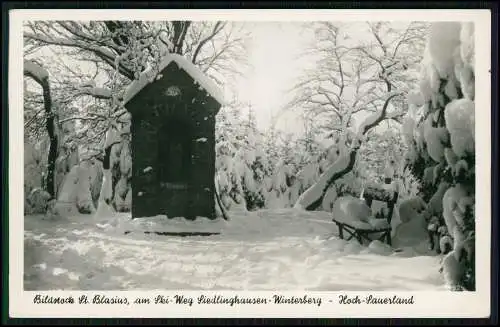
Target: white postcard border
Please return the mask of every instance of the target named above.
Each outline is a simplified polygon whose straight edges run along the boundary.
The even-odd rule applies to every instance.
[[[297,317],[348,318],[474,318],[489,317],[490,311],[491,193],[491,137],[490,133],[491,97],[490,71],[491,55],[491,18],[489,10],[271,10],[75,10],[51,10],[12,10],[9,14],[10,23],[9,40],[9,241],[9,312],[11,317],[160,317],[164,318],[223,317]],[[23,49],[22,20],[54,20],[58,19],[70,20],[123,19],[148,20],[215,20],[264,21],[366,20],[417,21],[471,21],[475,23],[476,69],[476,185],[476,236],[476,270],[477,292],[315,292],[278,290],[269,292],[231,291],[124,291],[120,292],[96,291],[65,291],[33,292],[23,291],[23,169],[23,78]],[[34,304],[33,300],[36,294],[59,296],[72,296],[76,299],[85,294],[90,298],[99,293],[109,297],[126,295],[131,300],[136,297],[152,297],[157,294],[193,296],[221,294],[226,297],[234,296],[271,298],[273,294],[315,297],[321,297],[323,303],[319,306],[306,304],[298,305],[258,305],[248,304],[231,306],[227,304],[213,305],[113,305],[71,304],[64,305]],[[385,296],[414,297],[414,305],[342,305],[337,301],[340,295],[359,296]]]

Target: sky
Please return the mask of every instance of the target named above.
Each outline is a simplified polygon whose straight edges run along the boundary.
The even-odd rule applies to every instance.
[[[265,129],[270,126],[272,116],[277,114],[286,103],[287,99],[286,91],[292,87],[304,65],[298,57],[310,40],[301,26],[297,23],[260,22],[251,24],[247,27],[252,33],[248,48],[248,60],[251,68],[239,81],[236,87],[238,95],[241,101],[250,103],[256,114],[257,123],[260,128]],[[278,127],[288,130],[302,128],[295,116],[290,114],[286,114],[281,116],[277,123]]]

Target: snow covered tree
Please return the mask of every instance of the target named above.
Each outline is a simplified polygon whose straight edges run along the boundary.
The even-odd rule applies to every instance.
[[[240,161],[244,166],[242,168],[243,174],[242,178],[243,180],[242,185],[248,211],[251,210],[262,208],[265,202],[265,196],[263,191],[264,187],[264,179],[266,172],[266,166],[265,153],[263,147],[263,136],[260,130],[258,129],[254,110],[249,104],[247,115],[242,117],[239,131],[244,135],[242,145],[240,148]]]
[[[318,128],[325,130],[327,136],[336,139],[335,148],[336,159],[310,188],[302,194],[297,202],[296,207],[311,209],[320,207],[326,194],[335,183],[353,170],[356,164],[356,157],[359,149],[367,136],[383,121],[400,121],[406,110],[403,96],[416,81],[415,72],[420,58],[418,49],[423,45],[425,25],[413,22],[397,28],[392,23],[367,23],[362,26],[322,22],[313,27],[317,40],[310,52],[317,61],[317,65],[307,70],[303,79],[296,87],[297,95],[291,104],[291,108],[299,108],[310,112],[318,123]],[[351,29],[368,37],[352,39],[348,35]],[[331,190],[333,199],[336,194]]]
[[[398,183],[399,198],[403,200],[409,197],[415,196],[421,192],[421,186],[417,178],[413,174],[409,168],[405,159],[408,152],[408,147],[399,128],[389,128],[383,131],[374,131],[365,141],[360,148],[359,159],[357,163],[357,169],[363,174],[363,178],[376,183],[383,184],[386,175],[392,175],[393,180]],[[393,172],[387,173],[385,170],[391,168]]]
[[[304,131],[303,135],[299,135],[296,141],[297,153],[300,157],[299,159],[299,164],[300,168],[314,160],[318,159],[318,157],[325,149],[325,145],[320,142],[322,134],[315,126],[314,122],[314,118],[310,116],[307,112],[303,112],[301,119],[303,122]]]
[[[275,153],[268,159],[270,169],[268,171],[269,175],[266,181],[266,191],[265,196],[267,208],[281,208],[290,207],[290,203],[297,197],[294,187],[296,179],[295,173],[298,169],[299,154],[300,150],[295,148],[297,142],[293,138],[291,133],[276,131],[268,136],[266,144],[271,147],[271,151]]]
[[[474,254],[475,234],[475,179],[474,62],[474,23],[436,22],[431,27],[421,67],[420,87],[407,98],[415,113],[406,117],[403,129],[409,149],[407,161],[425,186],[424,199],[427,203],[426,217],[430,234],[438,239],[431,238],[431,246],[444,254],[442,270],[449,287],[455,290],[475,290]]]
[[[255,114],[250,106],[247,110],[241,109],[245,106],[240,103],[236,102],[222,109],[217,118],[216,137],[216,163],[219,187],[223,201],[228,208],[239,206],[243,207],[247,210],[253,210],[264,206],[265,196],[265,177],[267,173],[267,161],[263,141],[263,136],[256,126]]]
[[[236,205],[243,205],[246,209],[241,182],[241,177],[240,172],[236,169],[234,157],[241,141],[237,133],[241,107],[238,103],[233,103],[221,109],[217,116],[216,127],[216,179],[222,202],[227,209],[230,209]]]

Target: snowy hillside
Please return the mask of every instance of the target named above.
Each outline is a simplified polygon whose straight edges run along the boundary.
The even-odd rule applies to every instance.
[[[353,241],[348,242],[337,238],[335,225],[329,223],[331,215],[327,213],[282,209],[251,212],[232,212],[230,221],[210,221],[198,220],[191,222],[179,219],[166,220],[162,217],[132,220],[128,214],[117,214],[112,217],[101,219],[80,215],[57,221],[45,219],[40,216],[25,216],[25,234],[24,281],[26,290],[113,290],[198,289],[254,290],[292,289],[329,291],[350,290],[441,290],[446,288],[439,271],[439,260],[437,256],[416,255],[415,250],[408,249],[400,252],[394,252],[377,241],[366,248]],[[220,235],[184,237],[147,234],[143,231],[182,232],[201,232],[220,233]]]

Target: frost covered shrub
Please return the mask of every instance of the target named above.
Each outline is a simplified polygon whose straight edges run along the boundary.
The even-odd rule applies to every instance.
[[[474,155],[475,145],[475,141],[474,137],[475,133],[475,119],[474,102],[464,98],[455,100],[447,104],[444,112],[447,128],[450,134],[451,149],[458,158],[463,158],[469,156]]]
[[[398,191],[400,199],[405,199],[410,198],[416,196],[420,193],[421,184],[419,180],[414,176],[409,168],[405,167],[400,169],[401,171],[396,178],[398,185]]]
[[[247,199],[247,206],[249,210],[253,210],[265,207],[265,202],[264,181],[266,174],[265,162],[262,156],[258,156],[252,164],[250,168],[253,173],[252,180],[256,182],[251,184],[255,187],[251,188],[246,187],[247,184],[245,182],[244,187],[245,196]]]
[[[296,177],[295,170],[292,164],[287,163],[282,159],[277,162],[276,167],[270,179],[269,189],[266,195],[266,201],[265,206],[268,208],[282,208],[291,207],[298,197],[300,185],[300,180]]]
[[[112,146],[110,157],[110,163],[112,179],[112,205],[117,212],[129,212],[131,209],[131,200],[132,196],[131,183],[132,167],[131,144],[128,139],[122,136],[120,142]]]
[[[236,205],[241,204],[243,189],[241,183],[242,180],[238,170],[238,166],[234,157],[235,152],[232,144],[227,141],[219,141],[216,145],[216,179],[222,202],[227,209],[230,209]]]
[[[45,174],[44,172],[46,165],[46,159],[43,155],[43,146],[41,141],[38,145],[33,145],[28,142],[24,142],[24,190],[25,212],[27,213],[31,211],[31,202],[30,198],[33,190],[43,188],[44,184],[44,178]]]
[[[406,157],[413,172],[422,182],[422,197],[427,203],[425,216],[431,236],[431,247],[444,254],[441,271],[448,287],[453,290],[475,290],[474,244],[475,240],[475,180],[474,61],[474,25],[469,23],[447,22],[438,22],[432,24],[422,65],[419,92],[422,98],[414,96],[408,98],[412,105],[418,108],[418,117],[413,125],[409,121],[404,125],[406,138],[412,153]],[[410,132],[410,128],[414,128],[413,139]]]
[[[48,203],[51,198],[50,194],[40,188],[34,188],[30,193],[25,202],[25,214],[45,214],[47,211]]]
[[[113,182],[113,204],[116,211],[121,212],[129,212],[131,209],[131,202],[132,194],[131,185],[132,163],[130,149],[130,144],[126,139],[117,146],[115,157],[113,155],[111,158]]]
[[[103,171],[102,162],[94,158],[87,161],[90,177],[90,190],[92,199],[95,207],[97,207],[102,184],[103,175]]]
[[[271,187],[269,178],[272,174],[269,169],[268,155],[264,149],[264,144],[261,132],[257,128],[253,111],[249,109],[248,116],[244,117],[241,104],[233,104],[228,107],[222,109],[217,116],[216,129],[216,144],[215,148],[216,158],[216,181],[222,202],[227,209],[254,210],[264,207],[268,193]]]
[[[95,213],[95,207],[92,199],[90,183],[92,179],[88,165],[84,161],[78,165],[73,166],[69,173],[66,175],[57,199],[54,210],[61,216],[65,216],[79,213],[86,214]]]
[[[381,133],[370,132],[369,136],[360,148],[359,157],[354,167],[353,171],[360,180],[361,184],[372,183],[381,184],[385,183],[385,177],[391,177],[397,184],[400,199],[416,195],[419,189],[420,184],[407,165],[405,158],[406,154],[412,150],[410,137],[413,138],[413,130],[409,130],[414,124],[414,120],[407,116],[399,133],[391,129]]]
[[[422,213],[426,208],[426,203],[418,196],[414,196],[401,201],[399,205],[399,216],[402,223],[405,223],[410,221],[418,215]]]

